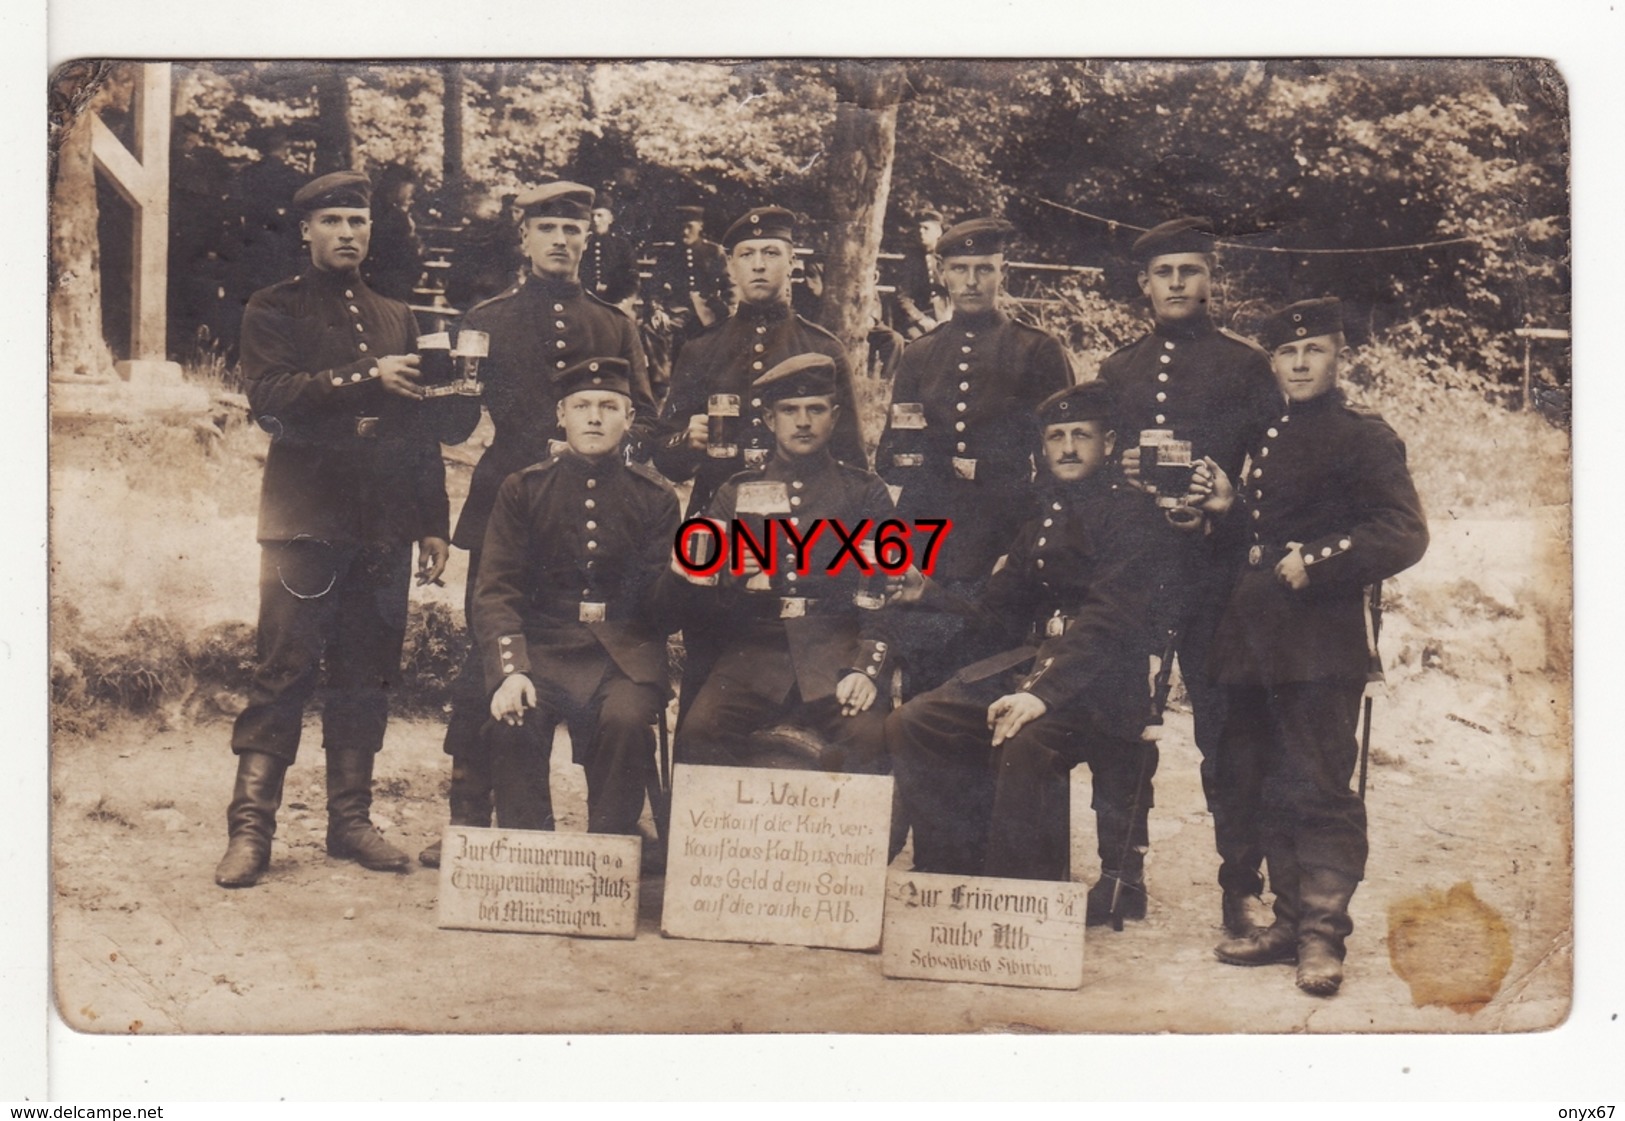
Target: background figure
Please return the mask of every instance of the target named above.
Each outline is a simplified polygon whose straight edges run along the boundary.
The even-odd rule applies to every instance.
[[[610,200],[599,197],[591,215],[592,226],[582,260],[580,274],[583,288],[605,302],[613,304],[632,314],[631,299],[637,292],[639,280],[635,250],[630,240],[611,231],[616,217]]]
[[[943,232],[942,215],[933,209],[926,209],[916,216],[913,228],[913,238],[904,249],[889,307],[892,328],[910,339],[918,338],[936,327],[938,323],[952,314],[952,308],[940,276],[937,246]]]
[[[397,166],[386,167],[379,175],[373,210],[373,246],[366,270],[367,282],[379,293],[410,304],[417,298],[414,291],[423,273],[424,247],[418,235],[411,211],[417,188],[408,169]]]
[[[510,288],[517,281],[524,258],[520,248],[519,227],[513,213],[514,194],[500,195],[490,187],[480,187],[469,196],[469,217],[455,236],[455,248],[447,275],[445,293],[447,301],[454,307],[465,312]]]
[[[231,194],[234,177],[230,165],[216,149],[207,144],[194,117],[177,118],[174,131],[175,148],[171,155],[170,212],[177,217],[169,226],[168,312],[170,347],[178,356],[187,359],[220,347],[223,335],[235,339],[241,308],[252,288],[242,292],[242,302],[229,300],[223,290],[227,283],[228,261],[234,255],[238,218]],[[276,204],[285,208],[299,184],[294,183],[275,194]],[[294,269],[291,253],[287,271]]]

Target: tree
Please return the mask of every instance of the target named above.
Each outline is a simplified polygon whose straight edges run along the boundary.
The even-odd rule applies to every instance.
[[[107,376],[114,371],[114,358],[102,334],[100,256],[97,240],[97,198],[91,143],[91,117],[113,97],[117,66],[102,62],[74,62],[61,67],[54,76],[51,94],[50,132],[51,172],[51,221],[49,271],[50,351],[52,376]]]
[[[895,154],[898,105],[903,90],[904,68],[895,62],[846,61],[830,63],[825,73],[836,94],[836,112],[831,132],[825,178],[828,213],[840,223],[825,248],[825,273],[820,319],[847,347],[855,369],[865,367],[864,342],[877,313],[874,278],[883,234]]]

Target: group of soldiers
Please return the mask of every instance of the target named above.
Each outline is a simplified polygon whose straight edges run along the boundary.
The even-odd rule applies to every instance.
[[[1101,875],[1087,895],[1091,925],[1143,919],[1159,706],[1176,660],[1190,699],[1219,860],[1226,963],[1296,963],[1300,989],[1335,994],[1367,851],[1364,803],[1351,789],[1359,704],[1375,648],[1369,589],[1421,558],[1428,534],[1400,440],[1379,417],[1346,403],[1337,382],[1348,355],[1336,299],[1292,303],[1263,324],[1259,346],[1215,327],[1208,306],[1217,263],[1213,238],[1198,219],[1174,219],[1143,234],[1132,249],[1154,326],[1079,384],[1057,339],[1006,314],[1001,297],[1011,224],[982,217],[935,235],[928,274],[945,302],[901,356],[872,471],[845,346],[790,308],[797,216],[770,205],[740,215],[718,245],[733,296],[680,349],[659,403],[636,324],[582,279],[596,197],[589,187],[552,181],[517,197],[522,279],[466,313],[459,328],[488,337],[478,396],[435,382],[409,308],[373,292],[360,277],[370,240],[368,179],[345,171],[310,181],[294,195],[310,267],[252,296],[243,321],[242,368],[254,414],[271,435],[262,495],[259,667],[231,741],[239,763],[218,884],[249,887],[267,871],[284,773],[297,754],[302,710],[324,677],[330,855],[398,872],[411,863],[370,822],[371,777],[399,668],[410,582],[438,581],[452,544],[469,551],[465,609],[473,640],[449,710],[450,820],[457,825],[552,829],[548,755],[561,722],[586,773],[590,831],[636,834],[671,692],[667,637],[681,632],[685,654],[673,753],[679,763],[808,767],[896,775],[892,857],[912,838],[915,869],[961,875],[1069,879],[1069,771],[1090,764]],[[484,405],[495,427],[452,534],[439,444],[466,440]],[[688,557],[679,529],[704,516],[718,533],[790,542],[781,556]],[[939,528],[912,566],[883,565],[885,523]],[[1267,866],[1274,920],[1257,919]]]

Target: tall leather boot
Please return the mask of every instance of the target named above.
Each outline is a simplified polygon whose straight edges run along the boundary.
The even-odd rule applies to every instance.
[[[489,752],[482,746],[477,752],[452,756],[452,771],[448,796],[450,825],[484,828],[491,826],[493,813],[492,794],[492,772]],[[418,861],[428,868],[440,867],[442,840],[436,839],[419,854]]]
[[[1299,918],[1297,943],[1298,965],[1296,982],[1299,988],[1314,996],[1332,996],[1338,992],[1342,979],[1342,965],[1346,951],[1346,939],[1353,925],[1347,909],[1359,881],[1333,869],[1314,868],[1303,870],[1301,890],[1302,911]]]
[[[1228,939],[1215,947],[1215,954],[1219,960],[1229,964],[1248,966],[1290,963],[1298,961],[1298,935],[1300,908],[1300,871],[1295,861],[1271,856],[1269,860],[1269,881],[1274,894],[1274,922],[1268,927],[1254,927],[1243,935]]]
[[[287,763],[278,757],[260,752],[241,752],[239,756],[233,797],[227,811],[228,847],[215,872],[215,881],[219,886],[230,888],[253,886],[269,865],[272,840],[276,828],[275,815],[280,805]]]
[[[1144,861],[1148,849],[1144,842],[1144,812],[1134,821],[1127,810],[1097,808],[1097,843],[1102,865],[1102,874],[1086,895],[1086,926],[1110,924],[1114,930],[1121,930],[1124,920],[1142,921],[1147,915],[1147,895],[1144,877]]]
[[[328,826],[326,844],[329,855],[339,859],[353,859],[370,870],[404,872],[410,867],[410,857],[387,842],[370,820],[374,752],[329,747],[326,752],[326,769],[328,800]]]

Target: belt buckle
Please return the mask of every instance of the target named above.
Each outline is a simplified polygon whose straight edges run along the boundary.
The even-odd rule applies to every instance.
[[[978,459],[956,456],[952,458],[952,469],[956,478],[971,481],[975,479],[977,463]]]
[[[1249,548],[1248,559],[1249,565],[1256,568],[1260,565],[1263,555],[1263,551],[1260,545],[1255,544]]]
[[[595,623],[604,621],[606,617],[606,604],[601,602],[593,602],[583,601],[579,603],[578,616],[578,621],[582,623]]]
[[[748,469],[755,469],[763,466],[768,460],[769,450],[765,448],[752,448],[748,447],[743,449],[742,456],[744,466]]]
[[[785,619],[801,618],[806,615],[808,602],[806,597],[781,597],[779,607],[779,619]]]
[[[355,433],[357,437],[370,439],[377,437],[380,418],[368,416],[355,418]]]
[[[893,453],[892,458],[893,467],[899,468],[920,467],[924,462],[924,455],[920,453]]]
[[[1044,628],[1045,637],[1050,638],[1060,637],[1065,634],[1066,619],[1057,613],[1046,620]]]

